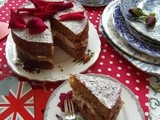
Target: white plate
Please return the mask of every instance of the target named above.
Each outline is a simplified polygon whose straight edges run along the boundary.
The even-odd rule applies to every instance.
[[[116,82],[122,85],[122,90],[121,97],[124,102],[124,103],[120,112],[118,116],[117,120],[145,120],[144,113],[141,107],[139,102],[134,94],[129,88],[122,84],[118,81],[111,77],[106,75],[94,74],[88,74],[89,76],[93,76],[101,78],[104,78],[114,82]],[[56,114],[63,116],[63,114],[59,107],[56,105],[60,102],[59,97],[61,93],[66,93],[71,90],[70,86],[67,80],[55,90],[52,94],[48,101],[45,111],[44,116],[44,120],[56,120]]]
[[[69,74],[84,72],[86,70],[92,65],[94,64],[99,56],[99,54],[101,50],[101,43],[97,32],[92,23],[89,23],[89,35],[88,44],[86,52],[89,50],[94,53],[93,56],[89,62],[85,64],[82,64],[73,62],[74,59],[68,55],[61,49],[58,47],[56,47],[55,54],[55,60],[54,69],[48,70],[40,69],[40,71],[29,72],[23,69],[23,62],[19,60],[18,56],[17,58],[16,47],[12,37],[10,33],[7,39],[6,46],[5,52],[6,50],[6,57],[8,65],[10,66],[13,71],[19,75],[27,78],[31,80],[46,81],[54,81],[67,79],[69,76]]]

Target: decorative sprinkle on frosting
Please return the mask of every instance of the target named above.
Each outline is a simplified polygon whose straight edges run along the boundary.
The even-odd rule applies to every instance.
[[[105,105],[106,107],[111,109],[116,103],[117,100],[119,99],[121,91],[121,85],[117,83],[110,81],[106,78],[97,77],[93,76],[90,76],[82,74],[75,74],[75,75],[80,81],[82,83],[97,97],[101,103]]]

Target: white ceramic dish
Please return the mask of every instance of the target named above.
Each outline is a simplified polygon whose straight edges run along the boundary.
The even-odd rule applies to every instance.
[[[134,94],[130,89],[113,78],[109,76],[105,75],[95,74],[87,74],[90,76],[94,76],[96,77],[108,79],[110,81],[116,82],[122,85],[122,90],[121,97],[124,102],[124,105],[123,105],[121,110],[118,116],[117,120],[145,120],[144,113],[141,107],[139,102]],[[63,113],[57,105],[60,102],[59,97],[61,93],[66,93],[71,90],[70,86],[67,80],[55,90],[50,97],[47,104],[44,115],[44,120],[56,120],[56,114],[63,116]]]
[[[14,72],[21,76],[25,77],[31,80],[45,81],[49,81],[53,82],[54,81],[67,79],[71,73],[78,73],[82,72],[86,70],[95,63],[98,57],[101,50],[101,43],[97,32],[92,23],[89,23],[89,41],[86,52],[89,50],[94,53],[93,56],[89,62],[85,64],[82,64],[73,62],[74,59],[68,55],[61,49],[58,47],[56,47],[55,54],[55,62],[54,69],[49,70],[39,69],[33,72],[29,72],[29,71],[23,69],[23,62],[19,60],[18,56],[17,58],[16,48],[15,44],[10,33],[9,36],[8,36],[6,44],[6,50],[5,48],[7,62],[8,64]]]
[[[105,36],[107,40],[117,51],[118,52],[128,60],[132,64],[141,70],[148,73],[153,74],[160,75],[160,70],[159,59],[156,59],[143,53],[138,51],[134,49],[125,42],[118,33],[114,27],[112,21],[112,14],[116,5],[119,4],[119,0],[114,0],[116,1],[111,2],[104,10],[102,14],[102,18],[100,28],[101,33]],[[154,64],[157,63],[159,64]],[[107,11],[107,15],[106,13]]]

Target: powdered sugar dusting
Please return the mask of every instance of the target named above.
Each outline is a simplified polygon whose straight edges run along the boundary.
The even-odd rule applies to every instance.
[[[100,77],[90,76],[82,74],[76,74],[75,76],[79,79],[81,83],[85,84],[85,85],[92,93],[93,94],[98,98],[100,102],[106,106],[107,108],[111,109],[115,105],[117,100],[119,99],[121,91],[121,85],[119,84],[108,80],[107,77],[102,78]]]
[[[31,35],[28,31],[28,29],[22,29],[24,30],[18,29],[12,29],[12,30],[14,33],[15,34],[21,38],[22,38],[29,42],[34,42],[49,43],[53,43],[53,40],[50,26],[50,22],[49,21],[45,21],[45,22],[48,27],[45,31],[46,32],[39,33],[41,34],[37,34]]]
[[[29,29],[12,29],[12,32],[21,38],[22,38],[27,41],[30,42],[34,42],[49,43],[53,43],[52,33],[51,32],[51,27],[49,19],[48,21],[45,21],[45,23],[48,27],[48,29],[47,29],[43,32],[39,34],[37,34],[31,35],[28,30]],[[30,2],[29,2],[23,6],[21,7],[28,8],[35,8],[33,4]],[[31,20],[31,17],[27,17],[23,19],[27,22],[30,18]]]
[[[86,19],[81,20],[77,20],[65,21],[61,22],[63,21],[60,21],[63,25],[70,29],[70,30],[76,34],[78,34],[82,32],[82,29],[83,31],[88,21],[88,18],[86,12],[84,12],[85,18]],[[55,17],[57,20],[59,15],[60,17],[60,15],[72,12],[78,12],[85,11],[85,10],[81,4],[75,1],[73,1],[74,7],[69,9],[67,9],[63,11],[57,13],[54,17]]]

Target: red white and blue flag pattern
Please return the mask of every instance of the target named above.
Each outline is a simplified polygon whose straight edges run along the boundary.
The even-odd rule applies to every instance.
[[[1,95],[0,98],[0,120],[29,120],[33,120],[35,119],[34,112],[34,98],[33,91],[31,87],[27,82],[21,82],[14,83],[10,89],[8,95]]]

